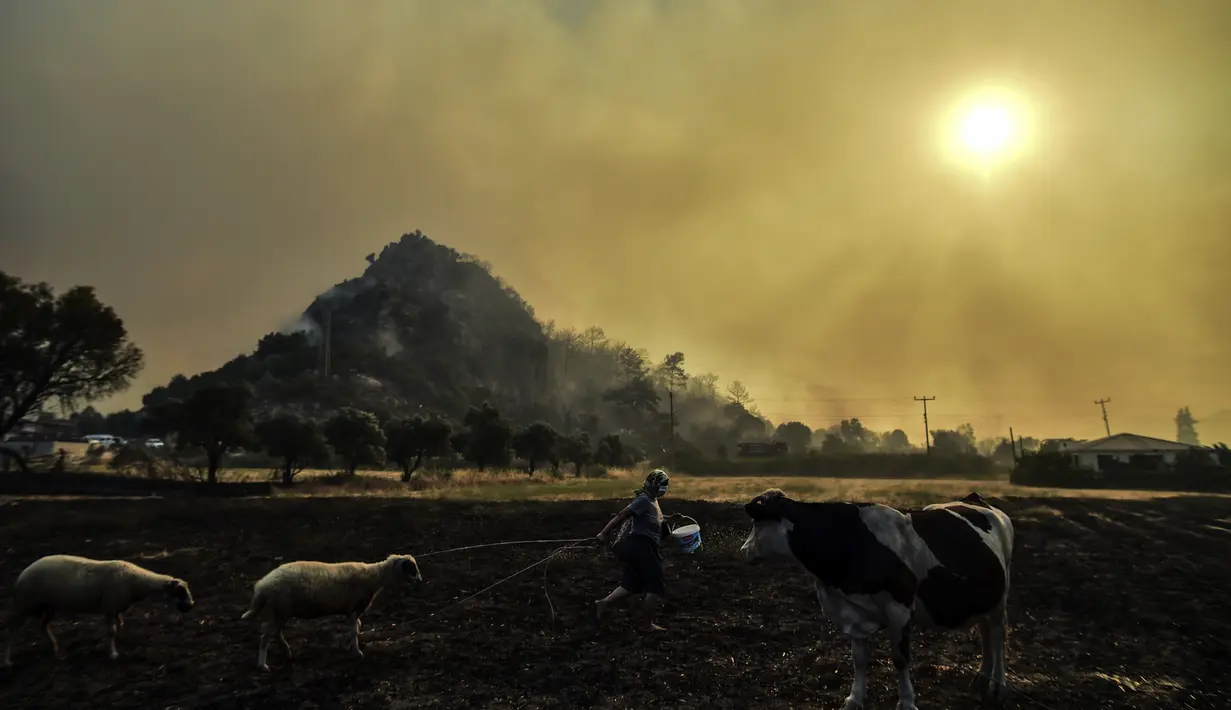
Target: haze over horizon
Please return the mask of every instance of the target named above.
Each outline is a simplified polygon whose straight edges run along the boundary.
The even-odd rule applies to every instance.
[[[933,429],[972,422],[978,435],[1098,437],[1104,430],[1096,398],[1110,397],[1111,429],[1173,438],[1176,408],[1190,406],[1205,444],[1231,438],[1231,418],[1214,431],[1200,421],[1231,406],[1231,302],[1226,284],[1231,237],[1231,4],[1217,0],[1001,3],[964,0],[848,3],[614,0],[437,3],[381,0],[353,6],[319,0],[177,4],[130,0],[88,4],[46,0],[0,5],[0,264],[23,280],[95,285],[146,353],[147,367],[131,390],[105,405],[129,408],[173,375],[213,369],[296,319],[316,294],[362,271],[365,255],[413,230],[488,261],[546,319],[582,328],[595,325],[658,356],[681,349],[688,369],[745,381],[766,417],[825,426],[847,416],[923,439],[916,395],[929,395]],[[1019,157],[989,178],[944,157],[937,126],[956,101],[987,84],[1009,86],[1031,106],[1031,139]]]

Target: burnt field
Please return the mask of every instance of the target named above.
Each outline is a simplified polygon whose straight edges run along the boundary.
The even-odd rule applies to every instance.
[[[437,616],[429,615],[545,556],[553,546],[504,547],[431,557],[421,562],[425,585],[386,589],[364,619],[362,661],[348,655],[344,619],[291,622],[286,635],[297,657],[289,663],[276,643],[270,650],[271,674],[255,670],[258,626],[242,620],[254,581],[276,564],[295,559],[376,561],[393,552],[422,552],[504,539],[579,538],[597,533],[620,502],[461,503],[358,499],[128,500],[24,501],[0,505],[0,604],[20,570],[41,555],[64,552],[99,558],[122,558],[189,581],[198,602],[194,612],[181,616],[149,601],[128,613],[117,662],[108,662],[101,618],[59,619],[55,627],[68,658],[57,663],[36,624],[27,624],[14,650],[14,668],[0,671],[0,707],[233,708],[266,707],[659,707],[734,708],[840,707],[851,682],[849,647],[822,616],[808,581],[800,570],[745,567],[734,555],[749,527],[740,506],[667,500],[664,509],[698,518],[706,545],[701,555],[667,557],[670,604],[661,622],[669,631],[647,638],[628,629],[629,608],[616,609],[601,634],[589,623],[586,603],[609,592],[619,577],[607,551],[568,551],[549,564],[546,582],[555,611],[554,628],[541,567]],[[1010,684],[1027,695],[1012,695],[1006,708],[1231,708],[1226,684],[1231,678],[1231,499],[1181,498],[1130,501],[1054,499],[997,500],[1017,523],[1008,659]],[[979,705],[965,689],[978,665],[977,634],[916,634],[913,671],[921,708],[970,708]],[[883,638],[871,680],[870,708],[894,707],[897,689]]]

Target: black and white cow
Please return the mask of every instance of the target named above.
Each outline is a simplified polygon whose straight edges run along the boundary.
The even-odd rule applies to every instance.
[[[1014,529],[1010,518],[974,493],[959,501],[933,505],[908,514],[880,504],[833,502],[810,503],[791,500],[781,490],[770,489],[744,506],[754,524],[741,552],[746,562],[794,559],[815,577],[818,597],[825,614],[852,640],[855,679],[843,710],[863,709],[866,696],[867,670],[873,648],[872,633],[886,628],[899,681],[899,710],[915,710],[915,693],[909,677],[910,635],[912,627],[954,631],[978,625],[982,640],[982,663],[975,683],[986,699],[1001,699],[1006,689],[1004,661],[1007,603]]]

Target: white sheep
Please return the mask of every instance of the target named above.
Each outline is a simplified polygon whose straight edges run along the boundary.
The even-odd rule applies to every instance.
[[[154,594],[162,594],[170,605],[183,614],[192,609],[194,602],[187,583],[177,578],[153,572],[134,564],[119,560],[97,560],[69,555],[50,555],[38,559],[23,570],[15,582],[7,620],[9,631],[3,666],[10,666],[13,641],[18,632],[32,616],[41,615],[42,624],[57,659],[62,658],[57,638],[49,625],[56,614],[102,614],[109,630],[109,655],[112,660],[118,658],[116,640],[119,629],[123,627],[123,614],[136,603]]]
[[[385,587],[404,580],[423,581],[416,560],[412,555],[390,555],[386,560],[375,563],[352,562],[330,563],[311,561],[296,561],[283,564],[268,573],[255,584],[250,609],[240,617],[246,619],[265,613],[269,622],[263,625],[259,646],[258,669],[269,671],[266,660],[270,642],[275,635],[290,658],[290,647],[282,633],[287,620],[294,618],[308,619],[347,614],[352,620],[352,641],[354,653],[362,658],[363,654],[359,647],[360,617],[369,608],[377,594]]]

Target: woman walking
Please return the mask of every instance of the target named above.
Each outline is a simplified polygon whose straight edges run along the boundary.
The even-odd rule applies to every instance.
[[[621,532],[613,549],[624,566],[619,586],[605,598],[594,603],[594,619],[600,624],[608,605],[631,594],[644,594],[644,629],[658,631],[664,630],[654,623],[654,615],[661,605],[665,594],[665,588],[661,557],[659,548],[663,536],[669,534],[666,523],[683,517],[678,515],[663,515],[658,500],[666,494],[669,483],[668,475],[661,469],[655,469],[648,475],[633,501],[614,516],[596,537],[601,542],[605,542],[613,530],[619,527]]]

